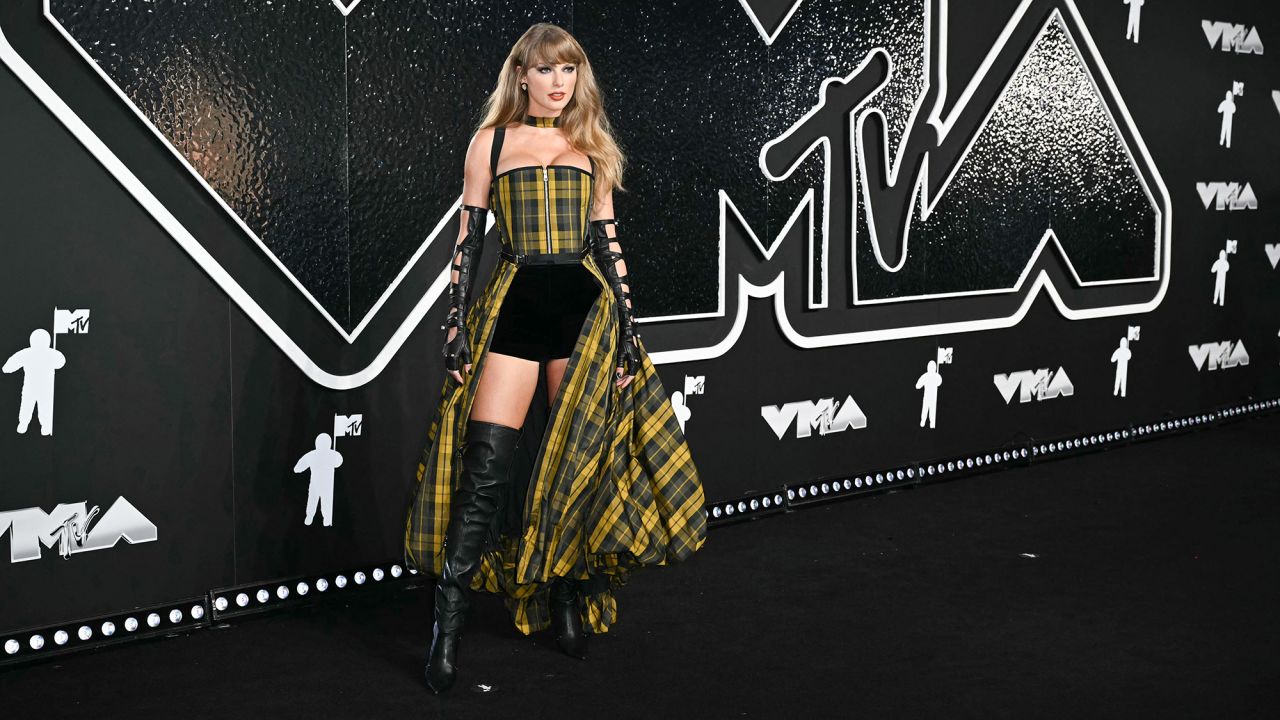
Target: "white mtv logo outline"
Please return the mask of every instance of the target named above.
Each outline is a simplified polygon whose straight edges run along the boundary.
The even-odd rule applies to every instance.
[[[1020,323],[1041,290],[1047,293],[1063,316],[1073,320],[1146,312],[1158,306],[1167,292],[1170,257],[1168,250],[1172,219],[1167,189],[1073,0],[1062,0],[1062,8],[1054,8],[1050,22],[1070,16],[1074,29],[1067,30],[1098,67],[1094,83],[1112,99],[1132,137],[1137,156],[1157,187],[1162,261],[1156,295],[1146,302],[1075,310],[1066,305],[1044,272],[1035,277],[1019,309],[1004,317],[909,327],[805,336],[792,327],[782,302],[785,277],[781,274],[767,285],[756,285],[739,275],[737,316],[727,337],[711,345],[649,353],[654,364],[710,359],[725,354],[734,346],[744,324],[748,297],[776,297],[775,317],[786,338],[803,349],[1007,327]],[[336,374],[322,369],[123,164],[14,49],[0,31],[0,58],[31,91],[152,215],[281,350],[314,382],[329,389],[353,389],[372,381],[386,367],[447,286],[449,268],[445,267],[368,366],[354,373]],[[943,86],[928,121],[944,133],[961,113],[1007,43],[1011,31],[1024,20],[1034,0],[1024,0],[1014,12],[991,51],[945,119],[941,115],[947,101],[945,59],[947,24],[942,22],[939,39],[927,32],[925,55],[943,69],[938,75]],[[726,288],[724,262],[726,213],[731,209],[762,252],[769,256],[778,244],[765,249],[724,192],[720,190],[719,305],[713,312],[641,318],[642,323],[724,316]],[[425,249],[426,242],[352,334],[329,318],[331,326],[351,344]],[[48,0],[44,12],[51,23],[132,108],[127,99],[49,12]],[[796,1],[774,33],[766,35],[747,3],[740,3],[768,45],[778,36],[800,4]],[[810,190],[778,237],[782,238],[807,207],[812,244],[814,194]],[[927,19],[935,13],[945,18],[950,0],[920,0]],[[828,227],[826,215],[831,190],[828,161],[822,229],[825,247]],[[359,5],[360,0],[332,0],[336,9],[347,16]],[[146,125],[159,135],[159,130],[135,109]],[[432,239],[438,234],[443,223],[432,230]],[[268,254],[288,276],[273,254]]]
[[[1010,292],[1026,292],[1019,307],[1008,316],[904,327],[807,335],[793,325],[787,311],[786,272],[781,272],[764,285],[753,284],[743,273],[738,276],[737,313],[732,330],[723,340],[709,346],[651,353],[655,362],[680,362],[716,358],[730,350],[742,333],[749,299],[774,297],[773,312],[781,332],[795,346],[808,349],[1010,327],[1021,321],[1042,289],[1069,321],[1149,312],[1159,306],[1168,290],[1171,259],[1172,206],[1166,186],[1073,0],[1063,0],[1061,8],[1054,8],[1040,30],[1041,35],[1049,24],[1070,17],[1073,24],[1063,26],[1079,52],[1091,58],[1097,70],[1088,69],[1096,88],[1112,102],[1105,107],[1115,122],[1127,128],[1130,157],[1146,171],[1154,187],[1143,186],[1155,203],[1159,238],[1157,271],[1150,280],[1159,282],[1152,298],[1143,302],[1075,309],[1066,304],[1046,272],[1041,271],[1027,287],[1025,275]],[[1013,30],[1024,21],[1033,0],[1023,0],[965,91],[946,114],[946,70],[947,0],[928,0],[922,3],[926,11],[926,62],[922,72],[927,90],[931,61],[938,63],[941,87],[927,121],[941,135],[949,133],[1003,51]],[[767,261],[777,253],[782,240],[802,218],[807,218],[809,256],[816,253],[814,230],[815,191],[810,189],[772,241],[764,243],[722,189],[719,193],[720,211],[721,295],[717,315],[725,315],[724,253],[728,215],[731,210],[760,257]],[[761,148],[761,170],[771,180],[783,180],[793,174],[815,149],[822,149],[824,176],[820,243],[823,256],[829,240],[831,197],[831,143],[827,137],[817,141],[784,172],[771,174],[764,160],[770,146],[787,138],[785,134]],[[818,94],[823,97],[828,83],[848,83],[864,70],[866,62],[847,76],[827,78]],[[827,307],[826,298],[813,303],[813,269],[811,262],[809,291],[806,295],[807,308]],[[930,37],[931,15],[942,16],[940,41]],[[905,153],[900,150],[895,163],[890,163],[890,184],[894,182]],[[655,321],[708,316],[704,315],[651,317]],[[907,127],[924,108],[917,102]],[[1055,237],[1047,232],[1039,249]],[[889,53],[884,47],[873,52]],[[1119,284],[1105,281],[1096,284]]]

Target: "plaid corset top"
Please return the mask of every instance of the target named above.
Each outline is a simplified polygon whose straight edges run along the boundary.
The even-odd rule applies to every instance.
[[[512,168],[495,176],[491,186],[490,206],[500,233],[503,248],[513,253],[526,254],[578,252],[586,247],[587,221],[594,190],[594,175],[585,169],[570,165],[554,164],[549,166],[535,165]]]

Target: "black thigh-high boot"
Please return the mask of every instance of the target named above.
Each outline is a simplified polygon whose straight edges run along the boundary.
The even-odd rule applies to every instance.
[[[564,653],[582,659],[586,659],[588,637],[582,627],[580,609],[578,599],[580,582],[572,578],[558,577],[553,580],[550,590],[550,601],[551,617],[557,644]]]
[[[470,603],[468,597],[470,581],[479,564],[480,555],[509,481],[509,470],[519,429],[499,424],[469,419],[462,455],[462,470],[457,491],[454,496],[444,543],[444,559],[442,572],[436,583],[433,636],[425,673],[429,685],[436,694],[452,687],[456,673],[456,655],[461,632]]]

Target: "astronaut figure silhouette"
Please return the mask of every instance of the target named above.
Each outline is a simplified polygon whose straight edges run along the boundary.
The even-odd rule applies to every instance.
[[[1230,268],[1230,264],[1227,258],[1227,254],[1225,250],[1220,250],[1217,260],[1212,264],[1210,272],[1215,275],[1215,282],[1213,296],[1213,304],[1221,306],[1225,306],[1225,291],[1227,275]]]
[[[323,527],[331,527],[333,520],[333,500],[335,469],[343,463],[342,455],[332,448],[332,437],[327,433],[320,433],[315,439],[315,448],[302,456],[295,465],[294,472],[299,473],[310,469],[310,481],[304,525],[311,526],[318,505],[321,511]]]
[[[1127,383],[1129,362],[1132,358],[1132,351],[1129,347],[1129,338],[1121,337],[1119,347],[1112,353],[1110,361],[1116,365],[1115,378],[1113,388],[1113,396],[1125,397],[1127,393]]]
[[[918,378],[915,388],[923,391],[920,427],[925,427],[927,421],[929,429],[936,428],[936,412],[939,386],[943,383],[938,368],[937,360],[930,360],[925,373]]]
[[[51,436],[53,431],[54,374],[66,364],[64,353],[50,347],[52,338],[47,330],[37,329],[29,335],[30,346],[11,355],[3,366],[2,371],[8,375],[20,369],[24,371],[24,378],[17,431],[20,435],[25,433],[34,412],[37,412],[42,436]]]

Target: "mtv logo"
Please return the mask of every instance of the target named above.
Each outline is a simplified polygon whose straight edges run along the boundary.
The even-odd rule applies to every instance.
[[[1225,248],[1226,253],[1233,255],[1237,253],[1238,245],[1238,240],[1227,240]]]
[[[704,394],[705,390],[705,376],[684,376],[684,395],[700,394]]]
[[[131,545],[157,540],[157,527],[121,495],[98,522],[87,528],[97,510],[96,505],[91,512],[85,502],[60,504],[48,514],[38,507],[0,513],[0,537],[9,531],[11,548],[11,563],[40,559],[42,547],[51,549],[57,544],[61,545],[64,558],[74,554],[112,548],[122,539]]]
[[[1248,365],[1250,360],[1247,350],[1241,340],[1233,341],[1214,342],[1188,346],[1188,352],[1198,371],[1206,368],[1210,371]]]
[[[1129,326],[1128,329],[1127,337],[1129,341],[1136,341],[1140,340],[1140,334],[1141,330],[1140,326]]]
[[[1233,86],[1232,91],[1234,95],[1239,96],[1243,96],[1244,92],[1244,82],[1233,82]]]
[[[54,328],[55,334],[84,334],[89,331],[90,309],[67,310],[55,308]]]
[[[1005,374],[998,374],[993,377],[994,383],[1007,404],[1011,403],[1013,396],[1018,393],[1020,403],[1027,403],[1033,400],[1041,401],[1062,396],[1070,396],[1074,394],[1074,385],[1061,365],[1056,372],[1046,369],[1013,372]]]
[[[334,423],[334,430],[333,434],[334,438],[350,436],[354,437],[362,435],[362,414],[358,414],[347,416],[335,414]]]
[[[937,365],[948,364],[952,364],[953,358],[953,347],[947,347],[943,348],[941,346],[937,351]]]
[[[1258,201],[1250,183],[1226,182],[1206,182],[1196,184],[1198,193],[1206,210],[1212,206],[1217,211],[1228,210],[1232,211],[1251,209],[1255,211],[1258,207]]]
[[[1220,47],[1223,52],[1234,52],[1238,54],[1249,54],[1264,55],[1264,46],[1256,27],[1219,21],[1202,20],[1202,29],[1211,48]]]
[[[819,435],[826,435],[851,429],[861,429],[867,427],[867,418],[850,394],[842,403],[837,403],[834,398],[825,398],[817,402],[805,401],[787,403],[781,406],[761,406],[761,415],[779,439],[785,435],[788,429],[795,428],[797,438],[810,437],[814,429],[818,430]]]

